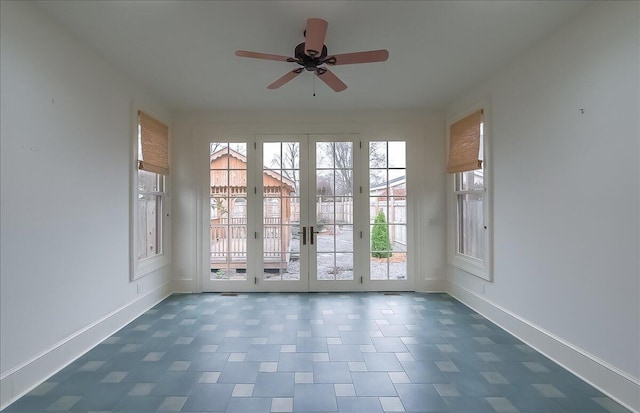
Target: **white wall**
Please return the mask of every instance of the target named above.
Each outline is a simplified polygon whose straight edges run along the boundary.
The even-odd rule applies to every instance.
[[[547,353],[630,406],[640,410],[640,361],[639,170],[640,113],[639,28],[640,2],[602,2],[590,6],[574,20],[540,42],[485,83],[452,104],[447,112],[450,118],[483,98],[491,101],[490,136],[493,156],[494,282],[486,282],[453,267],[447,271],[452,293],[512,327]],[[542,336],[536,337],[536,331],[561,343],[561,347],[544,344]],[[572,349],[575,354],[563,355],[562,346]]]
[[[173,176],[175,186],[174,221],[174,255],[175,289],[179,291],[198,291],[199,270],[197,251],[203,246],[198,244],[198,228],[208,228],[209,222],[198,218],[198,211],[208,207],[207,185],[201,185],[203,169],[206,177],[208,143],[217,140],[224,140],[225,133],[253,136],[257,134],[290,133],[360,133],[363,138],[382,139],[386,137],[395,137],[408,140],[409,197],[414,207],[414,245],[410,249],[414,256],[416,284],[415,288],[420,291],[433,290],[442,291],[444,287],[444,163],[443,159],[444,145],[443,117],[439,114],[422,111],[384,111],[341,113],[278,113],[263,111],[259,112],[233,112],[187,113],[176,117],[174,122]]]
[[[170,276],[168,266],[133,283],[129,281],[129,213],[132,128],[134,101],[166,115],[166,111],[79,41],[58,26],[31,3],[2,1],[1,6],[1,195],[0,352],[1,406],[28,390],[167,294]]]

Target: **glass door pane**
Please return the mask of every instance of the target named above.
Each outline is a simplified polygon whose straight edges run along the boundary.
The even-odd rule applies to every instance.
[[[301,281],[301,265],[300,208],[301,204],[300,191],[300,162],[301,144],[299,140],[283,140],[279,141],[263,142],[262,147],[262,235],[263,239],[262,260],[262,280],[266,282],[285,281]]]
[[[210,214],[210,281],[247,281],[247,275],[247,147],[246,143],[214,142],[210,144]]]
[[[310,225],[314,228],[310,242],[312,265],[312,290],[345,290],[358,288],[359,283],[355,275],[354,216],[354,142],[348,136],[312,136],[312,159],[314,159],[315,179],[312,183],[313,194]]]
[[[387,280],[407,280],[407,246],[408,242],[406,172],[406,143],[402,141],[380,141],[369,143],[369,246],[370,280],[380,281]]]

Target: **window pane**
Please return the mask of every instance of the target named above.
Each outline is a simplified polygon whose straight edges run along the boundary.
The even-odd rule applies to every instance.
[[[231,189],[230,193],[238,195],[239,194],[246,195],[247,175],[247,170],[229,170],[228,173],[229,178],[229,182],[232,183]],[[216,171],[216,173],[221,172],[227,172],[225,171]]]
[[[299,191],[300,177],[300,171],[296,169],[297,170],[291,170],[286,169],[277,172],[280,174],[281,185],[283,189],[283,196],[297,196]]]
[[[299,142],[282,142],[282,160],[281,164],[283,169],[300,169],[300,146]]]
[[[394,253],[402,251],[406,253],[407,247],[407,225],[389,225],[388,227],[391,249]]]
[[[472,182],[474,190],[475,189],[479,189],[484,188],[483,171],[484,170],[475,170],[477,171],[473,171],[473,178]]]
[[[322,169],[323,168],[335,168],[335,143],[331,142],[316,142],[316,168]]]
[[[478,169],[478,170],[456,173],[455,179],[456,187],[456,191],[461,191],[483,189],[484,185],[483,178],[483,169]]]
[[[336,265],[334,270],[335,280],[353,280],[354,276],[353,267],[354,269],[354,255],[351,253],[337,253],[336,256]]]
[[[282,208],[281,198],[272,197],[270,198],[263,198],[263,220],[265,224],[276,225],[280,225],[281,222]]]
[[[370,168],[387,168],[387,142],[369,142],[369,152]]]
[[[221,280],[242,281],[246,280],[246,267],[238,267],[232,263],[213,263],[210,272],[210,280]]]
[[[387,187],[386,183],[387,181],[387,170],[371,169],[369,172],[369,183],[370,191],[375,194],[384,194]]]
[[[352,197],[337,197],[334,204],[335,212],[335,223],[340,225],[345,224],[353,224],[353,209],[354,201]]]
[[[319,196],[316,199],[316,213],[317,221],[315,224],[317,230],[323,230],[326,224],[331,224],[335,222],[334,209],[335,205],[331,200],[327,201],[323,201],[323,197]]]
[[[231,216],[233,221],[232,223],[246,223],[247,213],[247,202],[246,198],[236,198],[232,200],[231,212]]]
[[[241,161],[243,156],[246,160],[247,153],[247,143],[231,143],[229,145],[230,153],[234,153],[236,158],[240,158]],[[231,169],[246,169],[246,161],[240,163],[236,163],[237,166],[231,166]]]
[[[316,187],[317,195],[330,197],[335,194],[334,190],[335,180],[335,170],[323,170],[321,171],[317,171],[316,182]]]
[[[263,167],[266,169],[282,169],[282,150],[280,142],[264,142],[263,145]]]
[[[229,176],[229,172],[226,170],[210,170],[210,184],[212,189],[212,193],[227,194],[228,192],[229,180],[228,182]]]
[[[393,257],[389,259],[389,279],[402,280],[407,279],[407,258],[406,253],[394,253]]]
[[[289,216],[288,220],[285,220],[284,223],[289,223],[299,225],[300,217],[300,198],[282,198],[282,201],[286,209],[288,206],[289,212]]]
[[[372,257],[381,258],[387,258],[392,255],[393,245],[390,230],[390,226],[380,219],[381,215],[379,214],[376,218],[375,223],[370,227],[371,241],[370,249]]]
[[[391,224],[407,224],[407,212],[406,199],[402,198],[395,197],[389,199],[389,218],[388,222]]]
[[[143,170],[138,170],[138,191],[157,192],[163,192],[162,184],[163,180],[162,175],[147,171]]]
[[[370,223],[374,223],[376,219],[380,220],[384,219],[383,222],[387,223],[388,210],[387,208],[389,201],[389,199],[385,197],[376,197],[374,198],[370,198]],[[379,217],[381,213],[383,215]]]
[[[386,258],[370,257],[370,280],[388,280],[389,266],[388,259]]]
[[[229,152],[228,143],[214,142],[210,144],[210,169],[228,169]]]
[[[335,238],[335,248],[337,252],[353,252],[354,248],[353,241],[353,225],[336,225],[335,228],[336,237]]]
[[[331,253],[317,253],[317,280],[335,280],[335,265],[336,267],[335,258],[335,254]]]
[[[485,240],[483,222],[483,201],[481,193],[471,193],[467,194],[461,194],[457,195],[458,224],[458,253],[482,260],[485,255]]]
[[[388,162],[390,168],[402,168],[406,167],[406,158],[405,160],[406,151],[405,149],[406,143],[402,141],[396,142],[392,141],[388,143]]]
[[[138,211],[136,235],[138,256],[138,260],[152,257],[161,253],[161,227],[160,223],[161,219],[161,195],[141,195],[138,196]]]

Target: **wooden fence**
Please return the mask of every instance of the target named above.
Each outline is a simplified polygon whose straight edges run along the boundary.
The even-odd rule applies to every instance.
[[[211,263],[225,263],[246,264],[247,256],[247,222],[245,217],[231,218],[226,218],[212,219],[211,230],[211,240],[210,245]],[[287,232],[292,228],[290,225],[281,225],[281,221],[279,217],[265,217],[263,227],[263,256],[265,261],[282,261],[286,255],[288,247],[288,242],[291,237]]]

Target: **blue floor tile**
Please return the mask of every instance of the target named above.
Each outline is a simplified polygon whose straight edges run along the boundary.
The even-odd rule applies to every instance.
[[[294,399],[294,412],[331,412],[337,410],[337,403],[333,385],[329,384],[295,384]]]
[[[420,412],[435,412],[446,411],[447,406],[442,398],[432,386],[427,384],[396,384],[397,393],[407,411]]]
[[[391,296],[376,293],[320,294],[252,293],[229,297],[214,294],[172,295],[73,362],[35,389],[5,409],[7,413],[35,413],[51,411],[87,412],[91,411],[144,413],[172,411],[191,412],[267,412],[292,409],[296,412],[382,412],[385,405],[392,411],[403,409],[407,412],[629,413],[626,409],[580,379],[446,294],[403,293]]]
[[[314,383],[352,383],[351,374],[347,362],[318,362],[313,364],[313,377]]]
[[[294,393],[294,373],[258,373],[255,383],[253,394],[256,397],[274,397],[278,398],[287,397],[293,397]]]
[[[377,397],[337,397],[338,409],[339,413],[364,413],[362,412],[372,413],[383,412],[382,407]]]

